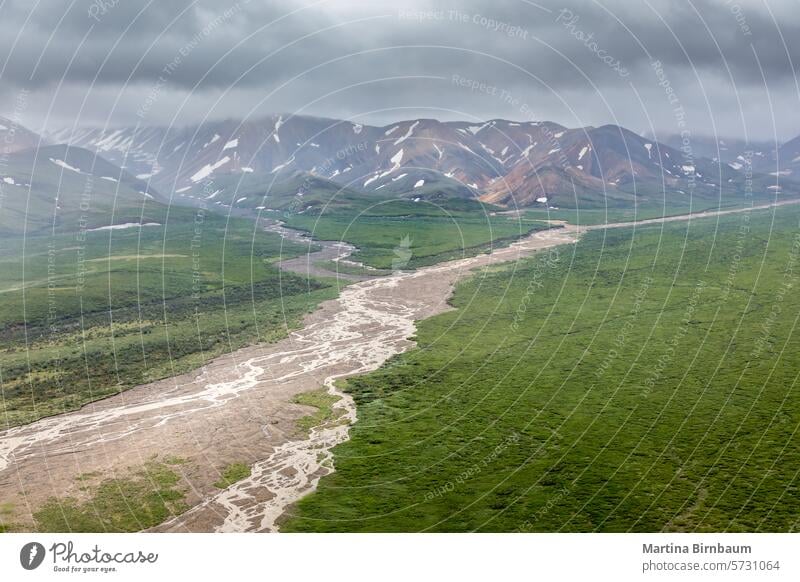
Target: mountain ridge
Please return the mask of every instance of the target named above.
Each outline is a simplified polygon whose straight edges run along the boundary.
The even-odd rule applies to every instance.
[[[155,127],[64,130],[47,135],[51,141],[63,141],[92,150],[160,190],[194,198],[213,196],[200,183],[239,176],[263,182],[266,195],[269,183],[286,172],[305,172],[366,193],[392,193],[409,197],[472,196],[488,202],[510,206],[553,206],[574,204],[576,199],[590,205],[629,204],[643,197],[688,196],[743,196],[745,175],[733,162],[695,156],[613,124],[572,128],[548,121],[525,122],[496,119],[479,122],[438,120],[430,118],[409,119],[381,126],[315,116],[277,114],[243,121],[231,119],[178,128]],[[753,188],[760,195],[800,191],[787,174],[770,176],[767,168],[754,166]],[[211,199],[213,204],[237,204],[237,188],[229,185]],[[800,165],[800,145],[790,159]]]

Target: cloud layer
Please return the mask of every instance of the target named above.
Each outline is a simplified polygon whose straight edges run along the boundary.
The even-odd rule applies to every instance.
[[[91,125],[196,123],[205,119],[257,116],[275,111],[350,118],[375,123],[420,116],[448,119],[548,119],[570,126],[618,123],[640,132],[673,133],[686,128],[694,133],[781,141],[799,134],[797,65],[800,61],[800,17],[792,1],[737,0],[549,1],[512,0],[493,3],[474,0],[389,2],[372,0],[186,1],[137,3],[114,0],[78,0],[60,13],[49,2],[5,2],[0,9],[0,96],[6,116],[25,94],[23,120],[33,128]]]

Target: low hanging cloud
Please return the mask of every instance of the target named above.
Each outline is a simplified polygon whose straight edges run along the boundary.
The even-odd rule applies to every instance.
[[[800,132],[800,124],[793,119],[800,93],[796,76],[800,55],[800,21],[793,1],[674,0],[566,2],[514,0],[492,4],[475,0],[398,2],[357,0],[300,1],[187,1],[132,3],[119,0],[79,0],[61,14],[48,3],[6,2],[0,8],[0,96],[7,114],[21,90],[28,98],[24,121],[33,128],[84,125],[197,123],[203,120],[291,112],[356,119],[369,123],[387,123],[397,119],[422,116],[446,119],[531,118],[552,120],[570,126],[618,123],[639,132],[673,133],[679,130],[675,99],[693,132],[756,139],[789,139]],[[454,76],[474,80],[477,88],[454,82]]]

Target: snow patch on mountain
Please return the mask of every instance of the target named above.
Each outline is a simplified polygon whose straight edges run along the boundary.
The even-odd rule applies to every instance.
[[[272,136],[276,143],[280,143],[279,131],[284,122],[282,116],[279,116],[275,122],[273,131]]]
[[[151,222],[149,223],[124,223],[115,225],[111,225],[93,228],[87,230],[92,231],[119,230],[142,227],[151,226],[161,226],[161,223]]]
[[[49,158],[50,161],[56,165],[64,169],[75,172],[80,174],[84,173],[81,170],[68,164],[64,161],[59,159]]]
[[[221,137],[220,135],[215,133],[211,139],[211,140],[205,143],[202,147],[203,150],[220,139]]]
[[[226,156],[212,165],[207,164],[202,168],[190,177],[190,181],[196,183],[202,180],[212,174],[213,172],[229,162],[230,162],[230,156]]]
[[[290,164],[294,162],[295,158],[292,155],[286,162],[275,167],[271,172],[273,174],[278,172]]]
[[[395,141],[393,145],[398,145],[404,141],[412,135],[415,129],[419,125],[419,121],[415,121],[409,128],[406,133]]]

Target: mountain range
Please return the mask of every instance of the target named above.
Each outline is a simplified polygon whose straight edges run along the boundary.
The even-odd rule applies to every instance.
[[[752,172],[746,171],[744,143],[729,152],[723,142],[720,156],[701,137],[693,151],[681,147],[681,143],[661,143],[613,125],[572,129],[550,122],[518,122],[498,119],[480,123],[412,119],[381,127],[307,116],[277,115],[255,120],[210,122],[187,128],[146,128],[86,129],[53,133],[48,139],[87,148],[128,169],[141,179],[149,179],[158,191],[222,203],[246,197],[240,204],[269,201],[269,188],[288,179],[297,182],[297,172],[333,182],[342,187],[361,192],[427,198],[442,196],[480,197],[485,202],[513,206],[599,206],[624,204],[653,197],[697,195],[711,197],[743,195],[750,177],[756,194],[798,190],[790,177],[798,171],[800,137],[770,153],[762,143],[752,155]],[[255,182],[263,196],[250,196]],[[209,191],[208,179],[220,182]]]
[[[593,207],[620,206],[692,196],[711,199],[741,198],[751,191],[755,197],[771,198],[798,194],[800,185],[792,179],[800,174],[800,137],[772,149],[767,144],[693,138],[688,146],[679,136],[668,136],[663,143],[615,125],[571,129],[552,122],[522,122],[497,119],[479,123],[422,119],[402,121],[381,127],[310,116],[276,115],[241,122],[233,120],[208,122],[189,127],[68,128],[39,136],[0,117],[0,142],[14,144],[3,151],[5,163],[0,165],[0,180],[12,188],[36,184],[53,187],[51,172],[59,169],[60,188],[69,185],[70,192],[80,188],[73,178],[91,176],[115,184],[114,195],[126,199],[148,197],[161,202],[217,205],[226,207],[284,209],[290,204],[299,213],[308,208],[313,193],[326,192],[328,199],[338,193],[431,200],[456,197],[477,198],[483,202],[510,207]],[[2,139],[9,130],[14,132],[12,140]]]

